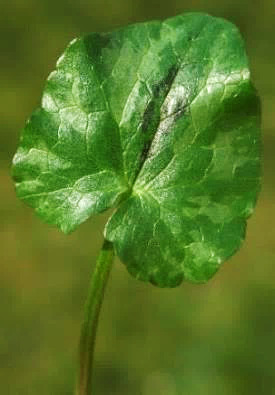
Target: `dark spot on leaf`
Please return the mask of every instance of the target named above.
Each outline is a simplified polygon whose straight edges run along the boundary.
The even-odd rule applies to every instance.
[[[176,65],[171,66],[166,75],[163,79],[153,86],[153,96],[147,105],[146,109],[145,109],[141,126],[141,131],[144,132],[151,129],[154,133],[160,122],[160,109],[172,85],[178,71],[178,66]]]
[[[176,65],[172,65],[169,69],[167,75],[158,83],[153,87],[153,95],[154,97],[158,97],[159,95],[164,96],[164,100],[170,89],[178,71],[178,66]]]
[[[154,116],[155,110],[155,108],[156,102],[153,100],[149,102],[145,110],[143,117],[143,119],[141,127],[142,132],[145,132],[148,128],[148,127]]]
[[[140,162],[143,163],[147,157],[149,149],[150,149],[151,141],[147,141],[149,142],[146,142],[143,148],[142,152],[140,156]]]
[[[173,115],[175,121],[179,119],[185,114],[187,106],[186,105],[182,107],[177,109],[177,110]]]
[[[111,42],[111,35],[107,33],[104,33],[100,34],[100,39],[99,43],[101,47],[102,48],[106,48]]]
[[[84,37],[83,40],[87,50],[88,54],[92,59],[94,61],[101,56],[102,49],[107,48],[111,41],[111,35],[107,33],[93,33]]]

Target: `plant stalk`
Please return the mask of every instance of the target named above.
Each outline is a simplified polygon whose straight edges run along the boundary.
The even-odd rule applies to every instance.
[[[79,348],[79,369],[76,390],[76,395],[92,395],[92,368],[96,334],[99,314],[103,299],[105,287],[108,280],[110,271],[114,257],[114,252],[112,243],[106,240],[104,240],[103,246],[97,259],[96,266],[93,273],[92,273],[89,290],[85,306],[84,319],[81,330]]]

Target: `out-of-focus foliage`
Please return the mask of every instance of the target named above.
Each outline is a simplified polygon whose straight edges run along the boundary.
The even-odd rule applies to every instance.
[[[275,4],[269,0],[258,2],[230,0],[216,1],[174,0],[158,2],[150,0],[83,1],[10,0],[1,5],[0,20],[1,37],[0,156],[1,160],[0,179],[2,191],[1,206],[1,232],[0,303],[1,314],[0,335],[0,371],[1,393],[9,395],[72,394],[78,337],[89,275],[101,242],[105,216],[84,223],[72,236],[66,236],[40,222],[27,207],[16,199],[9,173],[10,160],[15,151],[20,130],[31,111],[38,105],[45,78],[53,68],[57,57],[71,38],[93,31],[109,30],[128,23],[170,16],[187,11],[202,11],[226,18],[237,24],[246,40],[254,81],[263,100],[264,174],[263,188],[256,213],[248,222],[247,240],[240,252],[223,267],[216,277],[206,285],[185,284],[173,290],[161,290],[132,279],[121,264],[115,264],[106,294],[99,327],[95,367],[96,393],[101,394],[161,395],[204,394],[230,395],[273,394],[275,390],[275,247],[275,130],[275,81],[272,77],[275,64],[274,37]]]

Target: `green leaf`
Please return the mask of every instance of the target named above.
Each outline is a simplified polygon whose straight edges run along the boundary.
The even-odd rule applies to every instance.
[[[259,156],[260,102],[251,81],[243,42],[236,27],[227,21],[202,14],[191,13],[164,20],[133,25],[110,33],[93,33],[73,41],[58,61],[56,69],[48,78],[43,95],[41,108],[34,112],[24,129],[19,148],[14,158],[13,171],[18,196],[34,208],[42,219],[61,228],[65,232],[72,231],[90,216],[110,208],[116,208],[105,228],[105,237],[114,244],[118,256],[136,278],[161,286],[176,286],[184,279],[194,282],[205,282],[215,273],[221,264],[239,248],[244,237],[246,220],[252,213],[259,190],[260,165]]]

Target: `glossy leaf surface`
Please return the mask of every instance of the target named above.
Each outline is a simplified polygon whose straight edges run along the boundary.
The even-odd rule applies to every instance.
[[[246,220],[252,213],[259,190],[259,143],[260,109],[259,99],[251,82],[243,41],[236,27],[227,21],[202,14],[184,14],[162,22],[157,21],[133,25],[111,33],[94,33],[73,41],[59,60],[55,71],[49,76],[43,95],[41,108],[35,111],[25,126],[19,148],[14,158],[13,171],[18,196],[31,205],[42,219],[61,228],[66,233],[72,231],[90,216],[110,208],[116,208],[105,228],[105,237],[113,242],[118,256],[136,278],[162,286],[176,286],[184,279],[194,282],[205,282],[216,272],[222,262],[231,256],[240,246],[245,234]]]

